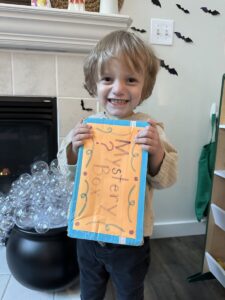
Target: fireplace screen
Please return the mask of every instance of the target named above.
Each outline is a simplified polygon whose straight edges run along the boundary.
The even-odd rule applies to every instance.
[[[30,166],[34,161],[42,160],[49,163],[56,157],[57,149],[57,123],[56,102],[56,98],[26,97],[7,97],[1,96],[0,99],[0,192],[8,193],[11,183],[15,180],[22,174],[30,171]]]

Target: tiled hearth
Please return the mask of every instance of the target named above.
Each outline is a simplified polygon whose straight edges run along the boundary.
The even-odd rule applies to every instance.
[[[80,295],[79,282],[72,287],[64,291],[58,292],[51,292],[37,291],[29,289],[23,286],[15,280],[13,276],[11,275],[9,270],[7,264],[5,256],[5,247],[0,247],[0,300],[10,300],[14,299],[19,300],[68,300],[80,300]],[[105,296],[105,300],[116,300],[115,295],[112,286],[111,282],[109,282],[106,295]]]
[[[59,142],[80,119],[88,116],[97,110],[97,104],[95,100],[91,99],[83,87],[83,76],[82,67],[84,57],[101,37],[111,31],[119,29],[127,29],[132,21],[128,16],[114,15],[101,15],[97,13],[77,13],[54,9],[38,9],[30,7],[0,4],[0,96],[44,96],[57,97],[58,113],[58,136]],[[11,275],[6,263],[5,252],[5,247],[0,247],[0,300],[7,300],[15,299],[22,300],[79,299],[79,285],[60,293],[49,293],[32,291],[19,284]],[[105,299],[110,300],[114,299],[110,285]],[[93,110],[91,111],[83,110],[81,104],[82,99],[85,107]]]

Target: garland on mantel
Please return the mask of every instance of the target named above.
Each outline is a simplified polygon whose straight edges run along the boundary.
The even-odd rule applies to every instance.
[[[85,3],[85,9],[86,11],[95,12],[99,12],[100,2],[100,0],[86,0]],[[67,9],[68,7],[68,0],[50,0],[52,8]],[[10,4],[23,5],[31,6],[31,0],[0,0],[0,3]],[[120,10],[122,7],[124,0],[118,0],[118,9]]]
[[[11,0],[0,0],[0,3],[9,4],[24,5],[31,6],[31,0],[16,0],[18,1],[14,0],[15,1]]]
[[[86,11],[95,12],[99,12],[100,4],[100,0],[85,0],[85,9]],[[51,1],[51,5],[53,8],[66,9],[68,8],[68,0],[49,0]],[[118,0],[118,9],[120,10],[123,4],[124,0]]]

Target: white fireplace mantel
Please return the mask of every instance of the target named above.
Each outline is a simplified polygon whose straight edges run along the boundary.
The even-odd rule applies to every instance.
[[[67,52],[88,52],[96,43],[103,36],[112,31],[122,29],[126,31],[132,22],[131,18],[128,16],[117,14],[119,15],[110,15],[91,12],[72,12],[64,9],[40,8],[18,5],[12,5],[0,4],[0,48],[15,49],[28,49],[48,51]]]

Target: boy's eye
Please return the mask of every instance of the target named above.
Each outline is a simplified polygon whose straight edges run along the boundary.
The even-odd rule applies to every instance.
[[[102,78],[102,81],[107,82],[111,82],[112,78],[108,76],[106,76]]]
[[[128,78],[128,82],[131,83],[133,83],[137,82],[137,79],[132,77],[130,78]]]

